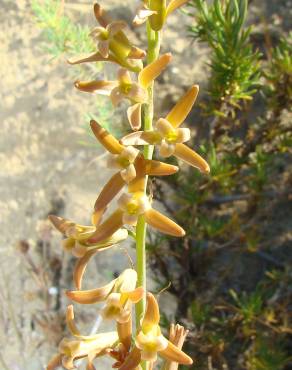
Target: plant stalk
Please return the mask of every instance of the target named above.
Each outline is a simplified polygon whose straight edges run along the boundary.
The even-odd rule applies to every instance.
[[[147,226],[144,215],[139,216],[136,228],[136,269],[138,277],[137,286],[141,286],[144,288],[145,294],[142,300],[136,304],[136,328],[138,329],[140,325],[140,321],[145,311],[146,301],[146,232]],[[159,55],[160,45],[160,33],[152,30],[148,21],[147,24],[147,34],[148,42],[147,65],[151,63],[157,59]],[[148,103],[144,106],[142,119],[143,121],[143,130],[149,131],[153,130],[153,96],[154,96],[153,92],[154,82],[148,87]],[[145,159],[152,159],[153,151],[153,145],[145,145],[143,152]],[[141,365],[143,370],[146,370],[146,363],[142,361]],[[148,178],[146,178],[144,192],[146,194]]]

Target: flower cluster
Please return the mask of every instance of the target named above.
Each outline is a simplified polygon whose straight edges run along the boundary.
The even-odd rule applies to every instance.
[[[68,305],[66,319],[73,339],[64,338],[59,345],[59,352],[50,362],[46,369],[51,370],[61,366],[66,369],[75,369],[79,359],[87,359],[87,369],[91,370],[95,369],[93,362],[99,356],[110,356],[115,360],[113,367],[122,370],[145,369],[145,362],[151,370],[159,354],[164,360],[163,369],[177,369],[179,364],[190,365],[194,361],[181,350],[188,331],[176,324],[171,326],[169,340],[162,333],[159,325],[160,317],[158,304],[155,296],[145,290],[145,284],[137,284],[139,277],[136,270],[132,268],[125,269],[119,276],[102,287],[89,290],[82,290],[82,279],[89,260],[95,255],[126,239],[130,230],[136,227],[140,220],[163,233],[177,237],[184,237],[185,231],[172,220],[152,207],[152,199],[146,194],[148,176],[166,176],[174,174],[179,170],[177,166],[153,159],[139,150],[136,146],[156,146],[161,157],[165,158],[173,156],[198,169],[206,175],[209,171],[209,166],[203,158],[185,144],[190,138],[190,129],[180,127],[193,107],[199,90],[197,85],[193,85],[181,98],[166,116],[158,119],[154,124],[153,129],[142,131],[145,115],[145,109],[150,103],[153,82],[167,66],[171,58],[170,53],[157,57],[144,67],[142,60],[147,53],[131,44],[127,36],[127,25],[121,21],[111,21],[99,4],[94,4],[94,13],[99,25],[90,32],[98,47],[95,53],[70,60],[71,64],[105,61],[116,63],[119,67],[116,81],[99,80],[75,82],[75,87],[83,92],[107,94],[115,107],[124,99],[128,101],[127,117],[133,132],[118,140],[93,119],[90,124],[95,137],[108,153],[107,158],[108,167],[113,169],[114,173],[97,198],[92,211],[92,225],[84,226],[58,216],[49,216],[54,227],[64,235],[63,246],[66,251],[72,253],[77,259],[73,274],[75,289],[67,292],[67,296],[70,300],[79,304],[88,305],[102,302],[100,313],[103,320],[112,320],[115,324],[115,331],[87,336],[82,335],[75,324],[73,306]],[[140,24],[147,18],[153,32],[158,32],[162,27],[168,15],[177,8],[184,4],[187,0],[171,0],[167,6],[165,1],[150,1],[144,2],[134,20],[134,24]],[[136,332],[132,331],[132,309],[141,301],[146,302],[146,307],[136,325]],[[123,190],[116,203],[116,209],[108,216],[107,207]],[[137,74],[136,80],[130,76],[133,72]]]

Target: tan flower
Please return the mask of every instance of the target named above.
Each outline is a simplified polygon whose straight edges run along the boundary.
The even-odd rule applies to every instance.
[[[127,238],[128,234],[127,229],[119,229],[107,238],[97,243],[89,243],[88,240],[94,233],[96,229],[96,226],[85,226],[77,224],[64,218],[53,215],[50,215],[49,218],[55,228],[59,231],[66,237],[63,241],[63,246],[66,251],[72,253],[78,259],[74,269],[73,276],[74,281],[77,288],[81,290],[82,278],[87,265],[91,257],[97,253],[113,246]],[[103,213],[104,209],[100,212],[95,212],[95,222],[99,224],[101,214]]]
[[[141,190],[143,191],[144,184],[143,180],[146,175],[164,176],[173,174],[177,172],[178,167],[153,160],[145,160],[143,154],[132,147],[126,147],[119,143],[117,139],[111,135],[96,122],[92,119],[91,123],[91,127],[94,134],[98,140],[110,154],[109,160],[108,162],[109,166],[118,170],[105,185],[97,199],[95,205],[95,212],[98,216],[127,183],[131,191],[135,192]]]
[[[104,319],[113,319],[122,324],[128,322],[131,316],[131,310],[132,304],[138,302],[142,297],[145,291],[140,287],[136,288],[137,278],[137,274],[135,270],[131,269],[126,269],[120,276],[104,286],[103,287],[90,290],[76,291],[68,291],[67,296],[74,301],[83,304],[90,304],[98,302],[105,302],[105,305],[100,313]]]
[[[61,364],[65,369],[70,370],[75,369],[74,361],[83,358],[87,358],[88,364],[87,369],[94,369],[92,362],[94,358],[104,355],[118,344],[119,340],[118,333],[115,331],[87,336],[81,335],[74,321],[74,315],[73,306],[71,305],[67,307],[66,319],[68,328],[75,339],[63,338],[59,345],[59,354],[52,359],[47,366],[47,370],[51,370],[55,369]]]
[[[157,78],[170,62],[171,56],[170,54],[164,54],[152,63],[148,65],[139,72],[137,82],[132,81],[129,71],[127,69],[123,68],[118,71],[118,76],[117,81],[75,81],[75,87],[82,91],[89,92],[93,92],[110,95],[111,100],[114,106],[117,106],[122,100],[127,99],[131,104],[127,111],[128,120],[133,130],[138,130],[141,126],[141,110],[142,104],[147,102],[148,96],[147,91],[147,87],[151,84],[153,80]]]
[[[141,328],[136,337],[134,347],[120,368],[120,370],[132,370],[139,364],[141,360],[151,361],[152,362],[156,361],[158,354],[165,359],[169,361],[173,361],[185,365],[190,365],[193,363],[192,359],[179,348],[163,336],[159,325],[160,317],[158,304],[155,298],[151,293],[147,293],[147,304],[146,311],[141,324]]]
[[[100,25],[100,26],[93,29],[90,34],[92,36],[93,40],[97,42],[98,51],[93,53],[69,59],[69,64],[77,64],[89,62],[107,61],[116,63],[129,69],[136,72],[140,71],[143,66],[141,60],[145,57],[146,53],[142,50],[132,45],[124,32],[124,30],[127,26],[125,22],[121,21],[111,21],[107,16],[99,4],[94,4],[94,13],[96,18]]]
[[[163,233],[178,237],[182,237],[185,235],[185,231],[173,221],[164,215],[152,208],[148,199],[142,191],[138,191],[136,192],[126,193],[121,196],[118,202],[119,208],[111,214],[108,219],[98,226],[94,233],[90,238],[88,242],[97,243],[111,235],[120,228],[125,225],[136,225],[139,215],[144,215],[146,223]],[[144,182],[137,181],[134,186],[141,186]]]
[[[197,168],[204,173],[209,173],[210,169],[208,163],[198,154],[183,144],[185,142],[190,139],[190,132],[188,128],[179,128],[189,113],[196,99],[198,93],[199,87],[194,84],[187,92],[177,103],[165,118],[160,118],[156,124],[153,131],[138,131],[125,136],[121,141],[125,145],[146,145],[150,144],[158,146],[160,155],[166,157],[173,155],[189,164]]]

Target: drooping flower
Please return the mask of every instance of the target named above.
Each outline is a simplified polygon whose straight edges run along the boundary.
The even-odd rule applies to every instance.
[[[107,61],[114,62],[131,70],[137,72],[141,70],[143,66],[141,60],[139,60],[145,58],[146,52],[132,45],[123,30],[127,27],[126,23],[122,21],[111,21],[107,16],[99,4],[94,4],[94,13],[97,20],[99,22],[100,26],[93,29],[90,34],[92,36],[93,40],[97,42],[98,51],[90,54],[75,58],[71,58],[68,62],[71,64],[77,64],[89,62]]]
[[[143,154],[133,147],[126,147],[120,144],[117,139],[100,126],[96,121],[92,120],[90,124],[93,132],[98,140],[109,152],[108,167],[117,169],[120,172],[115,173],[103,188],[95,203],[95,211],[98,215],[105,208],[127,183],[132,188],[140,178],[145,178],[146,175],[165,176],[173,174],[178,171],[178,167],[153,160],[146,160],[143,155]],[[140,190],[135,188],[134,191]]]
[[[139,8],[135,17],[133,21],[134,25],[140,25],[144,23],[148,19],[153,30],[158,31],[162,28],[168,16],[175,10],[188,2],[188,0],[172,0],[167,4],[167,0],[150,0],[148,6],[144,0],[143,5]]]
[[[144,291],[142,287],[135,288],[137,280],[137,274],[135,270],[131,269],[126,269],[120,276],[104,286],[100,288],[89,290],[68,291],[67,296],[74,301],[83,304],[90,304],[98,302],[105,302],[105,305],[101,311],[101,314],[104,319],[113,319],[122,324],[128,322],[131,316],[131,310],[132,304],[137,302],[142,298]]]
[[[96,226],[85,226],[77,224],[64,218],[53,215],[50,215],[49,218],[55,228],[59,231],[67,238],[63,240],[63,246],[66,251],[71,253],[78,258],[73,273],[73,279],[78,290],[81,289],[82,279],[84,273],[87,265],[91,257],[95,255],[98,252],[105,250],[126,239],[128,235],[127,229],[119,229],[107,238],[97,243],[89,243],[88,240],[94,233],[99,222],[104,209],[100,212],[95,212],[95,218]]]
[[[162,335],[159,324],[160,318],[159,307],[155,298],[151,293],[147,293],[147,302],[146,311],[141,323],[141,328],[136,337],[134,347],[120,368],[120,370],[132,370],[139,364],[141,360],[151,361],[152,362],[156,361],[158,354],[165,359],[169,361],[173,361],[179,364],[190,365],[193,363],[192,359],[187,355],[178,347]]]
[[[125,136],[121,141],[124,145],[145,145],[150,144],[158,146],[160,155],[164,157],[168,157],[172,155],[199,169],[202,173],[209,173],[210,169],[208,163],[198,154],[183,143],[190,139],[190,130],[187,128],[179,128],[189,113],[196,99],[199,89],[197,85],[193,85],[177,103],[165,118],[161,118],[157,121],[153,131],[138,131]]]
[[[79,359],[83,358],[87,358],[88,364],[87,369],[94,369],[92,362],[94,358],[99,357],[108,353],[108,351],[115,347],[119,341],[119,337],[116,331],[101,333],[89,336],[81,335],[74,321],[74,315],[73,306],[69,305],[67,308],[66,319],[67,325],[71,333],[76,339],[63,338],[59,345],[59,354],[52,359],[47,366],[47,370],[54,370],[61,364],[65,369],[70,370],[75,369],[74,362]]]
[[[113,105],[116,106],[124,99],[129,100],[131,105],[127,110],[128,119],[132,129],[137,131],[141,126],[141,110],[142,104],[147,102],[148,95],[147,92],[147,87],[151,84],[153,80],[157,78],[166,67],[170,61],[171,55],[168,53],[161,56],[156,60],[141,70],[138,75],[138,82],[132,81],[130,74],[127,70],[123,68],[118,71],[118,77],[117,81],[75,81],[75,87],[82,91],[89,92],[93,92],[110,95]]]
[[[103,223],[99,225],[93,235],[90,237],[89,242],[96,243],[106,238],[124,225],[136,225],[139,216],[144,215],[146,223],[163,233],[178,237],[182,237],[185,235],[185,231],[173,221],[161,213],[151,207],[149,200],[142,191],[137,191],[139,192],[126,193],[121,196],[118,201],[119,208],[110,215]],[[139,181],[135,182],[135,186],[139,186],[145,182],[145,178],[141,183]]]

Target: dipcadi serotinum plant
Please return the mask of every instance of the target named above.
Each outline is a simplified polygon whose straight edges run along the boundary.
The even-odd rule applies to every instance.
[[[63,247],[77,258],[73,278],[76,290],[66,292],[68,298],[80,304],[91,304],[103,302],[100,314],[103,319],[112,320],[116,323],[116,330],[87,336],[80,333],[74,320],[73,305],[67,307],[66,321],[73,338],[65,338],[60,342],[58,354],[48,364],[47,369],[51,370],[61,366],[67,370],[77,368],[80,359],[86,359],[88,370],[94,370],[94,360],[101,356],[110,356],[115,360],[113,367],[121,370],[142,369],[152,370],[159,354],[164,359],[162,370],[176,370],[180,364],[191,365],[194,361],[181,350],[188,331],[178,324],[171,326],[168,340],[162,333],[159,325],[160,317],[157,300],[146,288],[146,255],[145,248],[147,224],[163,233],[182,238],[185,234],[182,227],[152,207],[151,198],[147,194],[147,184],[148,176],[164,176],[174,174],[179,167],[152,159],[153,147],[157,146],[161,157],[175,156],[205,174],[209,173],[209,167],[205,160],[184,143],[190,139],[190,129],[180,127],[194,105],[199,89],[197,85],[192,85],[165,117],[159,118],[153,125],[153,89],[154,81],[167,66],[171,59],[171,54],[159,55],[162,29],[169,14],[187,2],[187,0],[149,0],[143,2],[134,20],[136,26],[146,22],[148,41],[147,53],[131,44],[127,36],[127,25],[122,21],[112,21],[98,3],[94,5],[94,12],[98,25],[90,34],[97,45],[97,51],[92,54],[69,60],[70,64],[97,62],[111,62],[117,65],[117,81],[96,80],[92,81],[75,81],[75,88],[86,92],[107,94],[115,107],[125,98],[129,103],[127,116],[133,132],[119,140],[110,134],[96,121],[91,120],[91,128],[96,138],[108,152],[108,165],[116,171],[98,196],[93,209],[91,226],[84,226],[51,214],[50,219],[53,224],[65,237]],[[87,264],[91,257],[127,238],[129,228],[133,228],[136,241],[136,268],[126,268],[118,277],[102,287],[90,290],[82,290],[82,280]],[[118,198],[116,210],[104,219],[107,206],[123,189],[128,189]],[[136,331],[132,327],[132,309],[134,305],[136,313]],[[134,146],[144,145],[143,152]],[[132,78],[131,73],[137,76]]]

